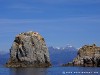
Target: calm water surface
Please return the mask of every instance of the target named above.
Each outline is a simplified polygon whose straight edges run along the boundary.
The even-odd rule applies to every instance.
[[[92,67],[58,67],[44,68],[9,68],[1,67],[0,70],[0,75],[100,75],[100,68]]]

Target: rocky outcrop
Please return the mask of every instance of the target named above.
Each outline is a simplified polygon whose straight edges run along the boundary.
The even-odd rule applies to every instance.
[[[6,65],[8,67],[49,67],[51,65],[50,62],[49,56],[48,49],[46,46],[44,38],[38,33],[36,32],[28,31],[30,32],[21,33],[15,37],[15,39],[12,46],[10,50],[10,58]]]
[[[98,47],[94,44],[92,45],[86,45],[79,49],[77,57],[73,60],[73,62],[63,65],[64,66],[71,66],[69,65],[74,66],[80,66],[89,67],[93,66],[100,67],[100,47]]]

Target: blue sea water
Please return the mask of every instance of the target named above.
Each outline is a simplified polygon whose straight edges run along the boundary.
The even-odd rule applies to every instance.
[[[57,67],[43,68],[9,68],[1,67],[0,70],[0,75],[100,75],[100,68],[98,67]]]

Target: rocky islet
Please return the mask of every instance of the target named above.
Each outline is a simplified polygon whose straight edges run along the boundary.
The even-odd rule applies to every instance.
[[[44,38],[37,32],[28,31],[30,32],[25,32],[21,33],[16,36],[12,46],[10,50],[10,58],[6,65],[8,67],[47,67],[51,66],[49,55],[48,49],[45,42]]]
[[[74,61],[67,64],[62,65],[64,66],[77,66],[90,67],[100,67],[100,47],[98,47],[94,44],[92,45],[85,45],[81,48],[79,50],[77,56],[77,57],[73,60]]]

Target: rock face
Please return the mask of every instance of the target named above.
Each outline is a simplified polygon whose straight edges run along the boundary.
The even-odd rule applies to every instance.
[[[15,37],[15,39],[12,46],[10,50],[10,59],[7,63],[7,65],[6,63],[7,67],[49,67],[51,65],[50,62],[49,56],[48,49],[46,46],[44,39],[39,33],[30,31],[29,32],[21,33]]]
[[[100,67],[100,47],[98,47],[94,44],[92,45],[86,45],[79,49],[78,54],[78,56],[73,60],[72,64],[75,66],[95,66]]]

